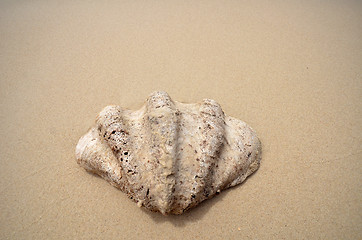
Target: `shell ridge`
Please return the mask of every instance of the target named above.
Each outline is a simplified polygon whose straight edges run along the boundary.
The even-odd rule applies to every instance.
[[[118,106],[109,106],[104,109],[99,115],[97,119],[97,127],[99,136],[103,141],[109,148],[117,160],[118,167],[120,172],[123,177],[122,180],[123,188],[130,198],[134,200],[135,198],[134,188],[138,188],[138,183],[130,173],[136,173],[135,166],[129,156],[124,160],[125,156],[124,155],[125,152],[132,152],[131,148],[132,144],[130,141],[131,139],[129,136],[129,124],[125,120],[123,116],[123,110]]]
[[[193,207],[198,201],[202,201],[207,198],[208,198],[214,194],[212,183],[211,179],[213,178],[214,170],[216,164],[219,159],[220,153],[224,144],[224,115],[222,111],[220,106],[213,100],[205,99],[200,106],[199,113],[202,118],[200,129],[201,133],[201,144],[200,142],[201,155],[199,163],[199,169],[195,177],[198,177],[194,179],[198,184],[192,196],[192,201],[187,205],[186,209]]]
[[[176,109],[174,104],[171,100],[168,95],[157,92],[151,95],[147,101],[146,113],[144,117],[145,131],[145,136],[147,136],[147,144],[149,144],[149,153],[150,169],[157,173],[153,176],[155,184],[150,186],[150,191],[156,198],[154,202],[153,202],[163,214],[167,214],[171,208],[174,200],[172,194],[175,187],[175,168],[176,143],[178,135]]]
[[[222,166],[223,172],[217,172],[215,177],[219,179],[221,175],[221,181],[219,181],[218,186],[219,189],[223,189],[231,187],[236,185],[242,182],[250,175],[258,169],[260,161],[260,152],[258,156],[258,154],[261,150],[260,146],[260,142],[256,136],[255,132],[248,125],[242,121],[231,117],[226,118],[227,127],[226,136],[229,140],[228,147],[231,151],[224,151],[224,157],[227,163]],[[238,153],[232,156],[227,153],[231,152]],[[233,136],[235,137],[228,137]]]
[[[120,167],[115,156],[107,144],[99,138],[98,131],[96,128],[93,128],[77,143],[76,154],[80,156],[77,160],[79,164],[85,168],[89,172],[98,174],[100,176],[111,183],[114,186],[122,190],[126,190],[120,186],[124,183],[122,174],[119,168]],[[82,152],[79,152],[79,147],[83,147]],[[85,145],[84,147],[81,145]]]

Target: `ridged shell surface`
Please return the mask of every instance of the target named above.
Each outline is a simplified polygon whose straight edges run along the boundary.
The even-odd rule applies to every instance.
[[[195,104],[186,104],[174,101],[164,92],[155,92],[148,97],[144,106],[136,111],[127,110],[117,106],[108,106],[101,111],[97,118],[95,126],[79,140],[76,150],[77,162],[88,171],[97,174],[119,189],[124,192],[139,205],[153,211],[158,211],[164,214],[180,214],[225,189],[236,185],[242,182],[251,174],[258,169],[261,158],[261,144],[254,131],[242,121],[225,115],[218,103],[213,100],[207,99]]]

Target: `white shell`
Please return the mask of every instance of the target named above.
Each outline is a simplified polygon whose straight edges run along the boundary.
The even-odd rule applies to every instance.
[[[243,122],[225,115],[218,103],[213,100],[207,99],[195,104],[186,104],[174,101],[164,92],[155,92],[147,99],[146,104],[138,111],[125,110],[118,106],[106,106],[97,117],[96,125],[85,135],[80,139],[76,149],[77,162],[88,171],[98,174],[113,185],[124,192],[139,205],[153,211],[158,211],[164,214],[179,214],[218,193],[222,190],[236,185],[242,182],[251,174],[258,169],[261,158],[261,143],[253,130]]]

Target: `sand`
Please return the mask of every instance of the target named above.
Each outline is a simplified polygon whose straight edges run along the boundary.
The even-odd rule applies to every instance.
[[[1,1],[0,9],[0,239],[296,239],[362,239],[362,234],[362,44],[362,3],[355,1],[163,1]],[[98,112],[106,105],[115,104],[132,109],[138,109],[149,94],[156,90],[167,91],[176,101],[197,102],[204,98],[212,98],[219,102],[226,113],[246,122],[256,130],[263,144],[263,157],[260,169],[242,185],[228,190],[183,215],[167,217],[140,209],[121,192],[100,178],[85,172],[75,161],[75,147],[78,140],[93,123]]]

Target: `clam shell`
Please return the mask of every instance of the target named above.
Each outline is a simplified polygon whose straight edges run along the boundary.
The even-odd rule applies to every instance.
[[[119,189],[124,192],[139,205],[153,211],[158,211],[164,214],[180,214],[225,189],[239,184],[259,168],[261,157],[261,144],[256,134],[246,123],[224,114],[219,104],[213,100],[207,99],[195,104],[187,104],[173,101],[166,92],[155,92],[148,97],[144,106],[136,111],[127,110],[117,106],[108,106],[103,109],[98,116],[94,127],[80,139],[76,147],[76,154],[77,162],[88,171],[97,174]]]

